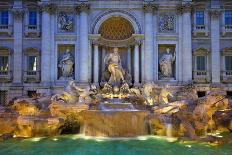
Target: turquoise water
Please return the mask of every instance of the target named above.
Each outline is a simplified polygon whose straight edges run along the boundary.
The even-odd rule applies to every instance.
[[[182,143],[177,141],[169,140],[158,137],[149,136],[139,137],[135,139],[111,139],[83,137],[78,135],[72,135],[68,136],[62,136],[50,138],[36,138],[20,140],[12,139],[14,140],[0,141],[0,154],[8,155],[25,155],[62,155],[177,155],[175,154],[182,155],[227,155],[232,154],[232,145],[230,144],[219,146],[212,146],[206,143],[200,143],[192,142]]]

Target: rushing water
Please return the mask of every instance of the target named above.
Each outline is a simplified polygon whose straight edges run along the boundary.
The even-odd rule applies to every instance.
[[[232,153],[232,145],[230,144],[219,146],[212,146],[206,143],[199,143],[193,142],[183,143],[176,141],[164,139],[159,137],[149,136],[145,136],[132,139],[122,138],[124,139],[113,139],[97,138],[83,137],[79,135],[71,135],[67,136],[62,136],[50,138],[35,138],[20,140],[12,139],[14,140],[0,141],[0,155],[6,155],[10,154],[15,155],[19,155],[23,154],[28,155],[66,155],[157,155],[175,155],[173,154],[184,155],[228,155]]]

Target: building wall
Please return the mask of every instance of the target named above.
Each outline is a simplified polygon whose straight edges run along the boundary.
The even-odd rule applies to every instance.
[[[9,56],[11,61],[10,72],[8,76],[0,75],[0,90],[8,90],[8,100],[16,96],[26,95],[28,90],[36,90],[42,93],[52,93],[63,88],[67,80],[58,80],[58,67],[57,69],[59,45],[70,45],[74,46],[75,66],[74,76],[76,81],[81,85],[85,85],[89,82],[94,82],[94,70],[99,68],[94,67],[94,47],[97,46],[95,49],[101,53],[105,46],[101,45],[98,41],[98,37],[94,27],[95,23],[103,21],[110,14],[112,17],[120,15],[131,18],[133,27],[140,29],[139,35],[133,38],[138,41],[129,47],[134,50],[135,44],[139,46],[139,74],[132,73],[132,76],[139,76],[137,83],[154,82],[164,84],[182,85],[193,82],[199,90],[204,89],[210,89],[211,87],[219,86],[225,90],[230,90],[231,75],[224,75],[224,61],[223,52],[230,55],[232,44],[232,28],[224,29],[224,10],[232,10],[232,3],[225,1],[213,1],[207,0],[199,2],[192,0],[185,0],[179,1],[175,0],[149,1],[134,0],[126,1],[95,0],[81,1],[65,1],[58,0],[54,1],[44,0],[31,2],[24,0],[12,0],[5,2],[0,2],[0,10],[9,9],[9,29],[0,28],[0,50],[6,48],[10,51]],[[175,69],[174,77],[169,79],[159,79],[159,68],[158,60],[159,54],[159,46],[174,47],[176,52]],[[25,74],[27,65],[25,65],[27,57],[25,53],[30,53],[38,55],[39,61],[39,71],[30,79]],[[58,26],[58,16],[61,11],[69,13],[73,18],[73,32],[60,32]],[[202,76],[197,76],[194,67],[196,54],[202,54],[207,56],[207,74]],[[195,27],[195,12],[198,10],[204,10],[205,18],[205,28],[200,30]],[[37,25],[36,29],[28,29],[27,25],[28,21],[28,9],[37,10]],[[174,18],[174,30],[168,30],[159,23],[165,20],[167,14],[167,19]],[[218,22],[218,27],[210,24],[213,22]],[[220,41],[214,43],[212,39]],[[147,24],[150,19],[152,24]],[[211,32],[216,29],[219,32]],[[87,22],[87,26],[82,24]],[[161,32],[160,28],[165,28]],[[215,66],[220,68],[211,68]],[[151,60],[149,56],[152,56]]]

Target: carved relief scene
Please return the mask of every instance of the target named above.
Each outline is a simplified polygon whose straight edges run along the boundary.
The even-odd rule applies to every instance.
[[[161,13],[159,16],[159,24],[158,22],[159,26],[159,32],[174,32],[175,30],[175,21],[176,19],[174,14],[172,13]]]
[[[64,12],[62,11],[58,13],[57,21],[58,31],[61,32],[73,32],[74,28],[74,18],[72,13]]]

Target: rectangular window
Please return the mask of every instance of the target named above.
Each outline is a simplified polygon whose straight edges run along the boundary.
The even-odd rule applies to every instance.
[[[225,67],[226,71],[232,71],[232,56],[225,56]]]
[[[196,25],[204,25],[204,11],[196,11]]]
[[[37,25],[37,11],[29,11],[29,25]]]
[[[37,96],[37,95],[36,91],[28,91],[27,94],[28,92],[28,97],[32,98]]]
[[[8,11],[6,10],[2,11],[0,11],[0,25],[8,25],[8,19],[9,21],[8,17],[9,19]]]
[[[0,56],[0,71],[8,71],[8,56]]]
[[[225,13],[225,25],[232,25],[232,10],[226,10]]]
[[[37,71],[37,57],[35,56],[28,56],[28,71]]]
[[[206,56],[197,56],[196,58],[197,70],[200,71],[205,71],[206,69]]]
[[[7,91],[0,90],[0,105],[6,105],[7,103]]]

